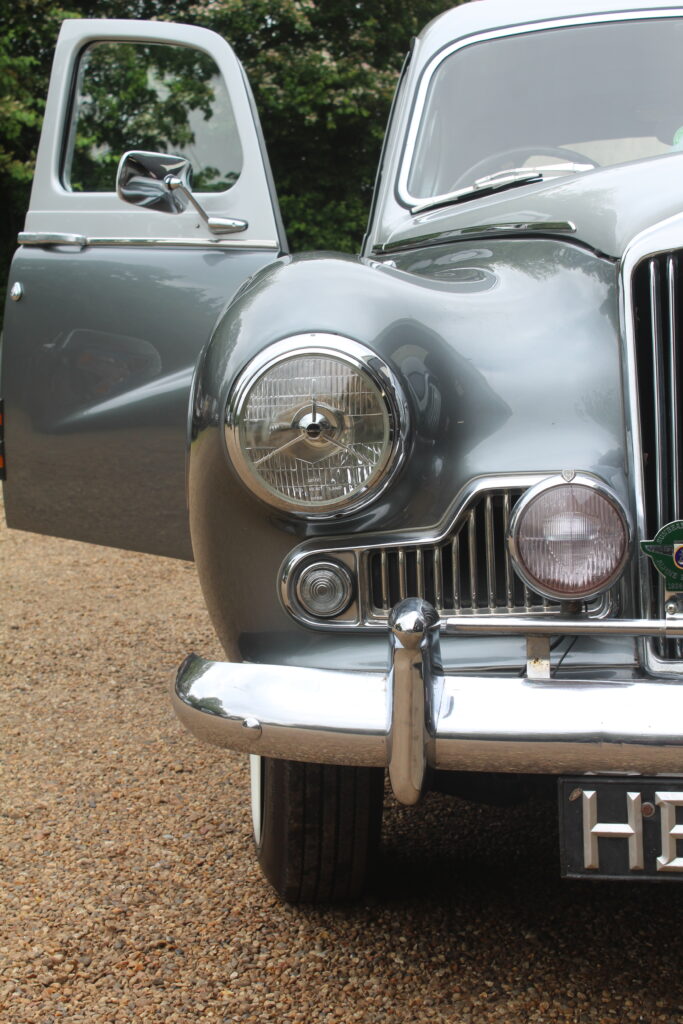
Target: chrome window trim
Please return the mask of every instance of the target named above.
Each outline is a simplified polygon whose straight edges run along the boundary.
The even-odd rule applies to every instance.
[[[645,517],[643,447],[639,408],[639,393],[636,354],[636,337],[632,296],[632,279],[635,269],[642,260],[677,249],[683,249],[683,214],[677,214],[650,227],[632,239],[623,256],[619,277],[619,303],[622,328],[623,362],[625,378],[624,387],[627,418],[627,443],[629,460],[633,469],[634,487],[635,528],[639,541],[645,538]],[[656,653],[653,641],[645,640],[641,649],[641,660],[646,671],[656,676],[680,678],[683,671],[683,662],[677,663],[661,659]],[[648,556],[639,550],[633,560],[637,568],[638,592],[638,605],[644,618],[652,618],[653,614],[648,583]]]
[[[431,205],[447,198],[448,192],[432,197],[412,195],[407,187],[413,161],[418,132],[421,124],[428,91],[435,73],[442,63],[454,53],[469,46],[498,39],[561,28],[578,27],[591,24],[605,24],[619,22],[677,17],[682,19],[683,11],[679,8],[668,8],[657,10],[642,9],[630,11],[586,15],[552,19],[536,22],[531,22],[468,36],[457,40],[441,50],[431,58],[422,71],[410,117],[397,179],[396,194],[400,203],[410,209],[428,200]]]
[[[547,479],[528,489],[516,505],[511,515],[508,541],[509,551],[517,573],[527,586],[537,593],[553,601],[589,601],[612,588],[616,583],[626,567],[632,551],[633,531],[628,511],[615,492],[599,478],[591,474],[577,473],[570,476],[562,474]],[[588,592],[578,595],[561,595],[542,585],[530,575],[523,562],[519,549],[518,540],[520,519],[528,505],[540,494],[557,487],[563,487],[579,485],[594,491],[609,502],[621,516],[626,535],[626,541],[621,559],[606,582]]]
[[[273,251],[279,251],[279,243],[273,239],[228,239],[168,237],[88,237],[84,235],[54,232],[19,232],[17,240],[19,245],[44,247],[61,246],[73,246],[81,249],[91,247],[146,247],[169,248],[203,248],[207,249],[224,248],[250,250],[255,249]]]
[[[492,490],[530,488],[548,478],[557,476],[558,470],[537,473],[515,473],[473,478],[460,491],[440,523],[433,527],[389,534],[365,534],[361,544],[357,538],[335,538],[322,543],[318,540],[304,542],[287,555],[278,573],[278,590],[282,606],[298,622],[309,627],[329,631],[343,631],[351,628],[375,632],[387,630],[386,618],[373,617],[371,609],[364,603],[368,592],[368,560],[363,556],[367,550],[387,549],[413,545],[428,546],[437,545],[446,540],[468,506],[480,495]],[[297,569],[302,561],[334,557],[350,567],[356,579],[355,596],[343,618],[336,621],[325,621],[303,614],[291,592]],[[505,615],[497,615],[495,621],[504,621]]]
[[[319,521],[348,515],[373,502],[386,490],[404,463],[407,451],[410,421],[407,402],[398,376],[378,353],[358,341],[342,335],[313,331],[288,337],[272,344],[252,358],[237,376],[228,396],[223,418],[226,449],[231,464],[246,487],[262,501],[296,517]],[[253,383],[269,368],[291,356],[330,355],[362,371],[377,387],[388,411],[391,428],[391,446],[383,464],[370,483],[350,500],[337,502],[318,509],[308,506],[303,508],[276,495],[262,485],[247,464],[239,441],[238,427],[245,400]]]

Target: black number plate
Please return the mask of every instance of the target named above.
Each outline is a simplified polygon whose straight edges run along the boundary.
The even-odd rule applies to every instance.
[[[622,879],[683,880],[683,778],[604,778],[583,776],[575,778],[562,778],[559,783],[561,870],[564,877]]]

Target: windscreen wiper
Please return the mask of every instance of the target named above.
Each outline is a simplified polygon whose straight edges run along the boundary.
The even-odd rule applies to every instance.
[[[458,190],[426,200],[412,207],[410,212],[415,214],[444,205],[465,201],[481,192],[506,189],[544,180],[548,176],[558,174],[579,173],[596,168],[594,164],[571,162],[563,162],[544,166],[506,169],[478,178],[470,185]]]

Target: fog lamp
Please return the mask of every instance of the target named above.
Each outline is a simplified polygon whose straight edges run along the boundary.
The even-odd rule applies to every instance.
[[[341,614],[349,605],[353,596],[353,582],[350,571],[340,563],[332,561],[321,561],[306,565],[298,574],[295,585],[295,590],[298,601],[304,610],[315,617],[328,618]]]
[[[551,599],[568,601],[589,599],[610,587],[620,575],[628,557],[630,532],[627,516],[616,495],[600,482],[588,475],[576,474],[569,483],[562,478],[550,478],[529,489],[515,506],[510,524],[509,548],[516,570],[526,584],[535,591]]]

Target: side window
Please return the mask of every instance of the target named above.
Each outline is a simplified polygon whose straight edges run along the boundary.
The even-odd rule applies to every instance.
[[[181,155],[191,161],[193,170],[193,190],[197,192],[224,192],[236,182],[242,170],[243,156],[230,100],[222,77],[212,58],[201,51],[180,45],[134,43],[111,41],[88,45],[81,55],[62,172],[63,186],[72,192],[114,192],[118,162],[125,151],[134,149]]]

